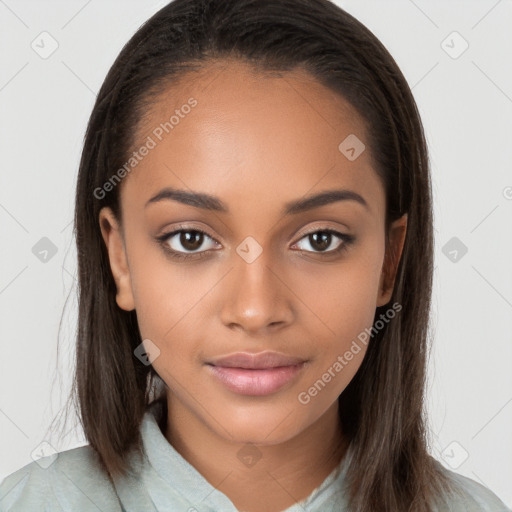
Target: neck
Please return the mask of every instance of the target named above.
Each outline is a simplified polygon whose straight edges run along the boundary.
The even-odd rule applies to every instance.
[[[165,437],[181,456],[197,469],[209,483],[227,496],[240,511],[255,512],[263,509],[269,512],[279,512],[309,496],[341,462],[349,443],[342,433],[337,401],[314,423],[298,435],[279,444],[267,445],[258,445],[236,442],[220,436],[210,429],[169,393],[167,401],[167,423],[165,427]]]

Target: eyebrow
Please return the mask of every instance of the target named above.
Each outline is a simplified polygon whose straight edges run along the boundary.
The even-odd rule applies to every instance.
[[[356,192],[345,189],[339,189],[337,190],[328,190],[303,198],[289,202],[285,204],[282,213],[284,215],[298,214],[316,208],[336,202],[350,200],[358,203],[369,209],[368,205],[364,198]],[[183,204],[206,210],[225,213],[229,213],[229,209],[226,204],[217,197],[204,193],[188,191],[167,187],[158,192],[157,194],[147,201],[145,208],[151,204],[165,200],[170,200],[179,202]]]

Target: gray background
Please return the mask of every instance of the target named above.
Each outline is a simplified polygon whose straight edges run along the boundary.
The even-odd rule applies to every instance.
[[[435,201],[436,257],[432,335],[434,341],[429,370],[428,403],[432,434],[432,454],[446,466],[491,488],[508,506],[512,506],[512,330],[512,30],[512,1],[385,1],[352,0],[337,2],[374,32],[394,56],[412,88],[422,116],[430,150]],[[118,52],[138,27],[166,1],[42,1],[0,0],[0,131],[2,185],[0,189],[1,266],[0,273],[1,348],[0,395],[0,479],[53,448],[59,451],[84,444],[83,433],[71,417],[64,439],[48,432],[49,423],[60,411],[68,393],[73,362],[76,315],[76,257],[72,235],[74,190],[82,140],[95,95]],[[67,294],[71,294],[64,311],[59,354],[57,350],[58,327]],[[49,56],[53,43],[58,48]]]

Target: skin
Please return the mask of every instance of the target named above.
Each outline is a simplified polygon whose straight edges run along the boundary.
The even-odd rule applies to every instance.
[[[374,170],[369,145],[355,161],[349,161],[337,148],[350,133],[366,141],[365,122],[343,98],[322,86],[304,71],[287,72],[281,77],[263,75],[238,61],[222,61],[190,74],[163,93],[138,126],[136,140],[141,142],[191,96],[199,102],[121,183],[122,227],[108,208],[102,208],[99,221],[117,288],[117,305],[124,310],[136,310],[142,339],[150,339],[161,351],[152,364],[167,385],[169,412],[165,437],[187,461],[241,510],[278,512],[307,497],[341,461],[348,444],[340,429],[337,398],[356,373],[366,352],[366,346],[305,406],[296,397],[311,387],[364,330],[372,326],[376,307],[389,304],[406,231],[406,215],[391,225],[389,246],[385,245],[385,196],[383,184]],[[309,361],[294,380],[267,397],[236,394],[212,377],[204,361],[239,351],[256,353],[270,349]],[[229,213],[207,211],[167,199],[144,206],[148,200],[166,186],[217,195],[229,207]],[[282,216],[283,204],[326,190],[343,188],[355,191],[366,200],[368,208],[352,200],[340,201],[294,215]],[[208,251],[205,259],[172,260],[154,238],[183,227],[207,232],[197,251],[180,243],[180,234],[168,239],[167,245],[184,253]],[[305,233],[328,228],[356,237],[339,255],[328,256]],[[235,250],[250,235],[261,246],[262,254],[249,264]],[[236,454],[249,442],[261,457],[256,464],[248,468]],[[331,252],[345,242],[333,235],[327,249]]]

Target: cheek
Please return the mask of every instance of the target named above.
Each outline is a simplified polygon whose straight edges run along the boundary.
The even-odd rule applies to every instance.
[[[315,360],[308,376],[305,399],[311,398],[325,389],[320,400],[329,402],[342,392],[356,373],[362,362],[367,349],[376,310],[380,271],[379,253],[372,259],[365,257],[351,259],[337,266],[336,271],[330,270],[328,276],[326,270],[317,271],[302,278],[300,288],[308,291],[305,302],[313,313],[306,315],[309,319],[306,323],[310,338],[316,340],[312,347]]]
[[[184,381],[191,382],[197,378],[196,372],[203,360],[205,343],[209,338],[207,324],[211,323],[207,315],[216,290],[224,270],[215,269],[206,263],[196,265],[175,263],[169,260],[159,247],[133,253],[131,264],[132,286],[139,329],[142,339],[149,339],[159,350],[159,356],[151,362],[153,367],[169,386],[178,390]]]
[[[171,261],[156,241],[152,241],[148,235],[138,232],[132,235],[128,252],[130,256],[129,260],[131,281],[132,288],[139,327],[142,335],[149,338],[162,339],[191,310],[204,291],[198,288],[194,273],[193,267],[187,264],[181,264]]]
[[[382,258],[377,250],[372,256],[355,255],[333,267],[320,267],[307,272],[301,272],[297,280],[297,295],[302,298],[319,320],[318,325],[326,335],[331,334],[331,339],[346,340],[351,336],[357,336],[359,331],[371,325],[373,321],[377,304]]]

